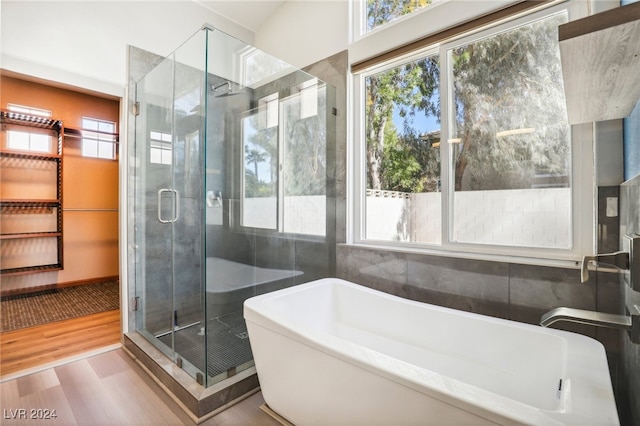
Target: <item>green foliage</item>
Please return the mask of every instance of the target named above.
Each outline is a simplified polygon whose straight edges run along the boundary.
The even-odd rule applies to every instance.
[[[426,154],[433,148],[419,141],[412,126],[412,120],[416,114],[439,117],[439,101],[436,96],[439,83],[438,57],[428,57],[419,61],[408,63],[396,68],[368,77],[366,83],[366,125],[368,176],[368,187],[373,189],[400,190],[412,192],[420,192],[429,186],[426,181],[437,181],[437,177],[417,172],[414,168],[419,167],[424,171],[433,172],[434,168],[426,163],[436,157],[434,153]],[[399,116],[404,120],[404,127],[401,134],[393,123],[394,110],[398,111]]]
[[[373,29],[379,26],[387,23],[401,16],[412,13],[418,9],[425,7],[431,4],[432,0],[367,0],[367,26],[369,30]]]
[[[252,170],[247,169],[245,172],[245,180],[244,185],[246,198],[273,197],[276,192],[275,188],[274,183],[267,182],[258,180],[256,176]]]
[[[285,114],[288,114],[284,131],[285,143],[284,191],[286,196],[321,195],[326,194],[326,94],[324,88],[318,88],[318,110],[316,115],[299,119],[300,111],[298,107],[285,108]]]
[[[299,98],[293,97],[282,101],[281,115],[278,126],[267,128],[260,128],[258,112],[244,118],[245,148],[245,197],[275,197],[278,192],[278,177],[283,176],[284,196],[326,195],[326,125],[326,91],[324,87],[318,87],[317,114],[301,118],[301,104]],[[278,145],[279,129],[282,129],[281,134],[283,139]],[[278,160],[280,155],[284,160],[281,166]]]
[[[266,160],[266,153],[254,148],[250,150],[249,145],[245,145],[245,150],[246,156],[245,158],[246,164],[253,164],[254,168],[254,176],[258,176],[258,164]]]
[[[567,20],[562,13],[452,50],[454,104],[457,136],[462,143],[450,145],[454,152],[455,190],[499,189],[531,187],[533,176],[541,174],[557,175],[557,181],[565,184],[570,174],[570,146],[557,38],[557,26]],[[438,185],[440,167],[436,150],[420,140],[413,126],[413,118],[418,114],[440,118],[439,86],[440,74],[438,57],[434,56],[366,77],[366,104],[367,188],[416,192],[434,190]],[[399,0],[369,0],[369,18],[371,22],[383,22],[391,16],[399,16],[408,8],[415,7],[415,2]],[[401,130],[393,124],[394,110],[404,122]],[[508,134],[503,132],[518,129],[530,130]]]
[[[257,115],[245,117],[243,125],[247,134],[251,129],[253,133],[245,139],[245,182],[245,197],[251,198],[258,197],[271,197],[276,195],[277,191],[276,183],[277,169],[277,128],[269,128],[258,130],[258,119]],[[260,180],[259,170],[261,164],[264,171],[265,166],[269,173],[268,178]]]
[[[458,137],[463,140],[455,161],[456,189],[489,189],[530,187],[534,174],[544,173],[562,176],[569,174],[570,146],[557,39],[557,26],[566,20],[563,14],[551,17],[453,50],[454,88]],[[532,129],[526,133],[498,136],[502,132],[516,129]]]

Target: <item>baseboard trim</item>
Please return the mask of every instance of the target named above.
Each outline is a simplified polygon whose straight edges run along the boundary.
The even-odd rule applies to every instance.
[[[17,289],[1,290],[0,293],[0,297],[2,298],[19,295],[55,290],[70,287],[93,284],[106,281],[120,280],[118,274],[113,276],[110,276],[65,282],[63,283],[56,283],[38,286],[29,287]]]

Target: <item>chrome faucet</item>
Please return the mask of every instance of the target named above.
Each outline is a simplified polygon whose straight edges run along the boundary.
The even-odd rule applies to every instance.
[[[625,293],[624,297],[627,315],[620,315],[563,307],[555,308],[541,316],[540,326],[546,327],[556,322],[563,321],[605,327],[623,329],[627,331],[633,343],[640,344],[640,235],[630,236],[624,235],[623,244],[626,251],[583,257],[581,269],[581,283],[589,280],[588,269],[588,262],[596,262],[614,266],[622,270],[628,270],[628,286],[625,286]]]
[[[604,313],[572,308],[560,307],[551,310],[541,317],[540,325],[546,327],[556,322],[563,321],[592,325],[611,328],[618,328],[630,330],[632,325],[632,320],[630,316]]]
[[[540,326],[547,327],[561,321],[626,330],[632,343],[640,344],[640,292],[636,292],[629,288],[625,288],[626,309],[629,315],[619,315],[565,307],[555,308],[541,316]]]

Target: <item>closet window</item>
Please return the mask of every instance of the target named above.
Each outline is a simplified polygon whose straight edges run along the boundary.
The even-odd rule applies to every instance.
[[[47,132],[39,132],[34,129],[30,129],[30,131],[8,130],[6,143],[7,149],[32,152],[51,153],[52,149],[51,135]],[[32,107],[13,104],[8,104],[8,110],[14,112],[22,114],[40,116],[50,118],[53,112],[46,110]]]
[[[45,117],[52,117],[52,111],[42,109],[14,104],[8,103],[8,110],[15,112],[20,113]]]
[[[116,123],[114,122],[91,118],[83,117],[82,120],[82,149],[81,147],[82,156],[104,159],[116,159],[116,154],[117,137],[116,130]]]

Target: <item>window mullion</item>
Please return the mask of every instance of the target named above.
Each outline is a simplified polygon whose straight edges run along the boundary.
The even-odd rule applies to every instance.
[[[456,116],[452,114],[452,87],[449,85],[452,80],[453,71],[450,65],[450,58],[445,47],[441,46],[439,54],[440,62],[440,83],[441,103],[440,110],[441,134],[440,157],[441,201],[442,205],[441,210],[441,243],[443,247],[449,246],[451,233],[449,228],[452,224],[453,206],[453,197],[450,183],[451,181],[451,162],[452,156],[449,141],[453,132],[453,124],[451,118]]]
[[[277,179],[278,183],[277,198],[277,224],[278,232],[283,233],[284,231],[284,216],[285,212],[284,205],[285,188],[284,175],[285,162],[284,131],[285,125],[284,121],[285,119],[284,102],[277,102],[278,108],[277,144],[278,160],[278,168]]]
[[[348,222],[352,224],[347,242],[359,242],[363,241],[365,236],[364,229],[365,200],[363,195],[366,191],[363,177],[366,171],[362,161],[366,147],[366,142],[364,134],[364,129],[365,121],[363,118],[365,109],[364,90],[363,92],[364,80],[363,74],[357,74],[353,76],[352,82],[354,103],[356,107],[353,111],[353,128],[355,143],[347,145],[347,164],[354,166],[347,168],[348,187],[351,191],[347,193],[347,199],[355,201],[348,204],[351,209]]]

